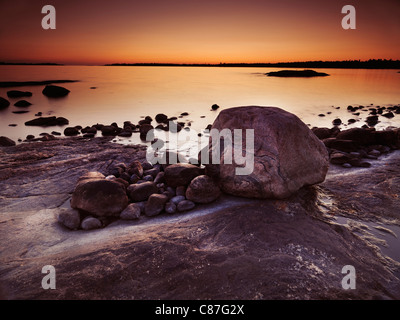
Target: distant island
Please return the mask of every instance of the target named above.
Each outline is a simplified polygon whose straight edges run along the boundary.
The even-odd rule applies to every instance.
[[[0,65],[30,65],[37,66],[35,65],[44,66],[63,66],[63,64],[53,63],[21,63],[14,63],[4,62],[0,62]]]
[[[400,69],[400,60],[374,59],[364,61],[358,60],[332,61],[315,61],[293,62],[265,63],[230,63],[208,64],[189,64],[167,63],[121,63],[107,64],[104,66],[161,66],[184,67],[256,67],[261,68],[263,67],[270,68],[274,67],[279,68],[335,68],[362,69]]]
[[[279,71],[266,73],[267,76],[282,77],[307,77],[305,78],[314,77],[329,76],[329,74],[320,72],[317,72],[313,70],[283,70]]]

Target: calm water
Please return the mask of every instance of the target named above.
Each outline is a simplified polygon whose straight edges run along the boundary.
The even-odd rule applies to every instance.
[[[183,112],[188,112],[189,116],[182,118],[185,122],[192,122],[191,128],[199,131],[212,123],[220,110],[234,106],[251,105],[276,106],[294,113],[311,126],[332,126],[332,120],[339,116],[346,124],[349,118],[363,119],[351,126],[362,126],[367,111],[356,117],[347,112],[347,105],[386,106],[400,104],[400,73],[395,70],[358,70],[336,69],[314,69],[318,71],[329,73],[330,77],[312,78],[283,78],[267,77],[263,73],[280,70],[272,68],[143,67],[64,66],[0,66],[0,81],[31,81],[65,79],[80,80],[76,83],[61,84],[72,92],[64,99],[49,99],[41,93],[44,86],[20,87],[14,89],[31,91],[33,96],[25,99],[32,103],[27,114],[15,114],[11,111],[26,110],[12,106],[19,99],[8,99],[11,103],[10,107],[0,112],[0,134],[15,139],[25,139],[28,133],[37,136],[42,132],[61,131],[66,127],[25,127],[24,122],[35,118],[35,113],[41,111],[44,116],[52,115],[65,117],[70,120],[69,126],[81,125],[85,126],[97,123],[110,124],[116,121],[121,127],[126,120],[136,123],[143,117],[148,115],[152,117],[161,112],[171,116],[178,116]],[[400,126],[400,114],[390,120],[380,117],[381,122],[376,127]],[[138,133],[130,138],[116,138],[121,142],[139,142]],[[6,98],[6,92],[14,88],[0,88],[0,96]],[[211,111],[210,106],[215,103],[222,107],[217,111]],[[325,113],[326,117],[318,117],[319,113]],[[17,124],[11,128],[9,124]]]

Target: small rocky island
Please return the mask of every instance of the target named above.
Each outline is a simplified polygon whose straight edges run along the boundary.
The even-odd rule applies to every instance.
[[[320,72],[317,72],[313,70],[280,70],[282,71],[277,71],[266,73],[267,76],[280,77],[301,77],[305,78],[316,77],[322,77],[329,76],[329,74]]]

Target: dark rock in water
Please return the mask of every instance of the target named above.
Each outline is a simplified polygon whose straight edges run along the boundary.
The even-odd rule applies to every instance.
[[[119,133],[118,136],[121,137],[130,137],[132,136],[132,132],[130,131],[123,131]]]
[[[35,116],[40,117],[42,116],[42,112],[37,112],[39,113],[35,114]]]
[[[311,129],[313,132],[320,140],[325,139],[331,137],[331,129],[325,127],[317,128],[319,127],[315,127]]]
[[[348,122],[350,124],[354,123],[357,121],[354,119],[349,119]]]
[[[18,125],[16,124],[9,124],[8,126],[12,127],[16,127]]]
[[[127,188],[127,192],[129,196],[130,199],[134,202],[139,202],[147,200],[150,196],[151,195],[158,192],[158,189],[154,182],[142,182],[144,183],[136,184],[132,184]]]
[[[87,126],[87,127],[81,129],[81,132],[86,134],[87,133],[92,134],[96,134],[97,132],[97,128],[93,126],[91,127]]]
[[[104,175],[98,172],[90,172],[80,177],[72,195],[71,203],[71,207],[77,209],[85,211],[96,216],[117,216],[126,208],[129,203],[125,188],[121,183],[114,181],[105,179]]]
[[[79,211],[77,210],[71,209],[67,209],[63,208],[65,209],[59,209],[61,210],[57,217],[59,223],[72,230],[77,230],[80,226],[81,223]]]
[[[333,125],[338,126],[342,124],[342,120],[338,118],[336,119],[335,119],[332,121]]]
[[[391,112],[386,113],[382,114],[383,117],[389,118],[393,118],[394,116],[395,115]]]
[[[35,136],[33,135],[27,135],[26,138],[26,140],[31,140],[35,139]]]
[[[164,177],[166,182],[168,186],[174,187],[181,186],[186,186],[197,176],[201,174],[200,168],[191,164],[183,163],[176,163],[178,164],[173,164],[165,168],[165,173]]]
[[[81,224],[81,228],[84,230],[89,230],[98,229],[102,227],[102,222],[98,219],[92,216],[88,216],[82,220]]]
[[[0,109],[4,109],[8,107],[9,107],[10,103],[9,101],[1,97],[0,98]]]
[[[195,207],[195,203],[189,200],[184,200],[180,202],[179,202],[177,206],[177,211],[180,212],[188,211],[194,208]]]
[[[317,116],[321,117],[325,117],[325,114],[320,114]]]
[[[213,104],[211,107],[211,109],[215,111],[215,110],[219,109],[219,106],[217,104]]]
[[[7,137],[3,136],[1,136],[0,139],[0,146],[5,147],[11,146],[15,146],[16,145],[15,141],[14,141],[11,139]]]
[[[152,125],[148,124],[142,124],[139,129],[140,134],[140,138],[145,141],[150,141],[154,140],[154,134],[151,130],[155,129],[154,128]]]
[[[104,126],[100,129],[103,136],[116,136],[117,134],[117,128],[114,126],[110,125],[108,126]]]
[[[75,136],[80,134],[79,130],[77,128],[73,127],[67,127],[64,131],[64,135],[67,136]]]
[[[50,116],[52,117],[42,117],[38,118],[25,122],[25,125],[28,126],[48,126],[65,125],[69,124],[69,122],[66,118],[60,117]]]
[[[126,220],[134,220],[139,219],[141,214],[141,210],[140,206],[136,203],[131,203],[121,212],[120,217],[121,219]]]
[[[330,161],[333,165],[334,164],[340,165],[343,164],[347,163],[353,158],[343,153],[337,152],[333,152],[330,156]]]
[[[164,209],[164,207],[167,201],[168,201],[168,197],[166,195],[160,194],[152,194],[148,199],[148,200],[145,206],[145,215],[148,216],[155,216],[161,213]]]
[[[184,112],[179,115],[183,116],[187,116],[190,114],[188,112]]]
[[[159,123],[166,123],[168,120],[168,116],[164,114],[160,113],[159,115],[158,113],[155,117],[156,122]]]
[[[17,102],[13,105],[15,106],[18,107],[28,107],[32,105],[33,104],[25,100],[21,100]]]
[[[371,145],[376,143],[376,137],[374,131],[368,128],[369,129],[361,128],[352,128],[350,129],[341,131],[336,137],[337,139],[344,140],[349,140],[353,141],[362,145]]]
[[[313,70],[283,70],[279,71],[266,73],[267,76],[282,77],[314,77],[325,76],[329,76],[329,74],[325,73],[317,72]]]
[[[7,96],[10,98],[17,98],[26,97],[30,97],[32,96],[32,92],[24,91],[15,90],[11,90],[7,92]]]
[[[370,126],[374,126],[378,123],[378,119],[379,119],[377,115],[372,115],[374,116],[368,116],[366,120],[367,124]]]
[[[20,110],[18,111],[12,111],[13,114],[22,114],[29,113],[29,111],[25,110]]]
[[[186,198],[196,203],[209,203],[215,201],[221,194],[219,186],[215,183],[213,179],[208,176],[204,175],[200,175],[193,179],[189,185],[186,191]]]
[[[237,196],[253,198],[276,198],[280,199],[288,197],[304,186],[311,185],[323,182],[329,167],[329,156],[325,146],[297,116],[279,108],[273,107],[248,106],[226,109],[220,112],[212,127],[220,132],[226,128],[232,132],[236,129],[245,130],[254,130],[254,145],[246,146],[246,135],[242,134],[241,145],[242,155],[249,151],[250,156],[245,158],[245,166],[239,165],[234,161],[225,163],[226,152],[210,141],[209,146],[210,153],[219,157],[219,164],[206,165],[206,174],[209,167],[219,167],[219,187],[225,192]],[[235,148],[233,138],[231,150]]]
[[[51,134],[54,135],[60,136],[61,134],[61,133],[56,131],[52,131]]]
[[[56,98],[63,97],[69,94],[70,91],[64,87],[52,85],[47,85],[43,90],[42,92],[45,96],[53,98]]]

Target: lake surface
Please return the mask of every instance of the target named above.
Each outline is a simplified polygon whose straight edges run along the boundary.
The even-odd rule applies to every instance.
[[[116,66],[0,66],[0,81],[31,81],[67,79],[80,81],[75,83],[60,84],[72,92],[64,99],[49,99],[42,94],[43,86],[8,88],[0,88],[0,96],[6,98],[11,102],[10,108],[0,111],[0,135],[9,137],[14,140],[20,139],[24,140],[29,133],[37,136],[43,132],[57,131],[62,132],[66,126],[41,128],[24,126],[24,122],[35,118],[35,114],[40,111],[45,116],[53,115],[67,118],[70,122],[69,126],[90,126],[97,123],[108,124],[116,121],[121,127],[126,120],[136,123],[149,114],[153,119],[157,113],[164,113],[170,116],[178,116],[184,112],[189,112],[180,121],[191,122],[192,131],[201,132],[208,124],[212,124],[219,111],[231,107],[249,105],[274,106],[282,108],[295,114],[307,124],[311,126],[323,126],[332,127],[332,120],[339,116],[346,125],[348,119],[352,118],[361,120],[354,124],[342,127],[362,126],[369,112],[365,111],[357,118],[346,110],[348,105],[381,106],[400,105],[400,73],[396,70],[313,69],[319,72],[329,73],[330,77],[304,78],[286,78],[266,77],[265,72],[282,70],[277,68],[231,68],[209,67],[138,67]],[[25,99],[34,104],[27,108],[16,108],[13,103],[21,99],[8,99],[6,92],[13,89],[31,91],[33,96]],[[380,118],[381,122],[375,128],[380,129],[389,126],[400,126],[400,115],[396,115],[393,119]],[[116,138],[119,143],[140,143],[139,135],[135,134],[130,138]],[[12,111],[29,110],[27,114],[13,114]],[[217,104],[221,107],[216,112],[210,109],[213,104]],[[326,117],[319,117],[322,112]],[[15,128],[8,125],[16,124]]]

